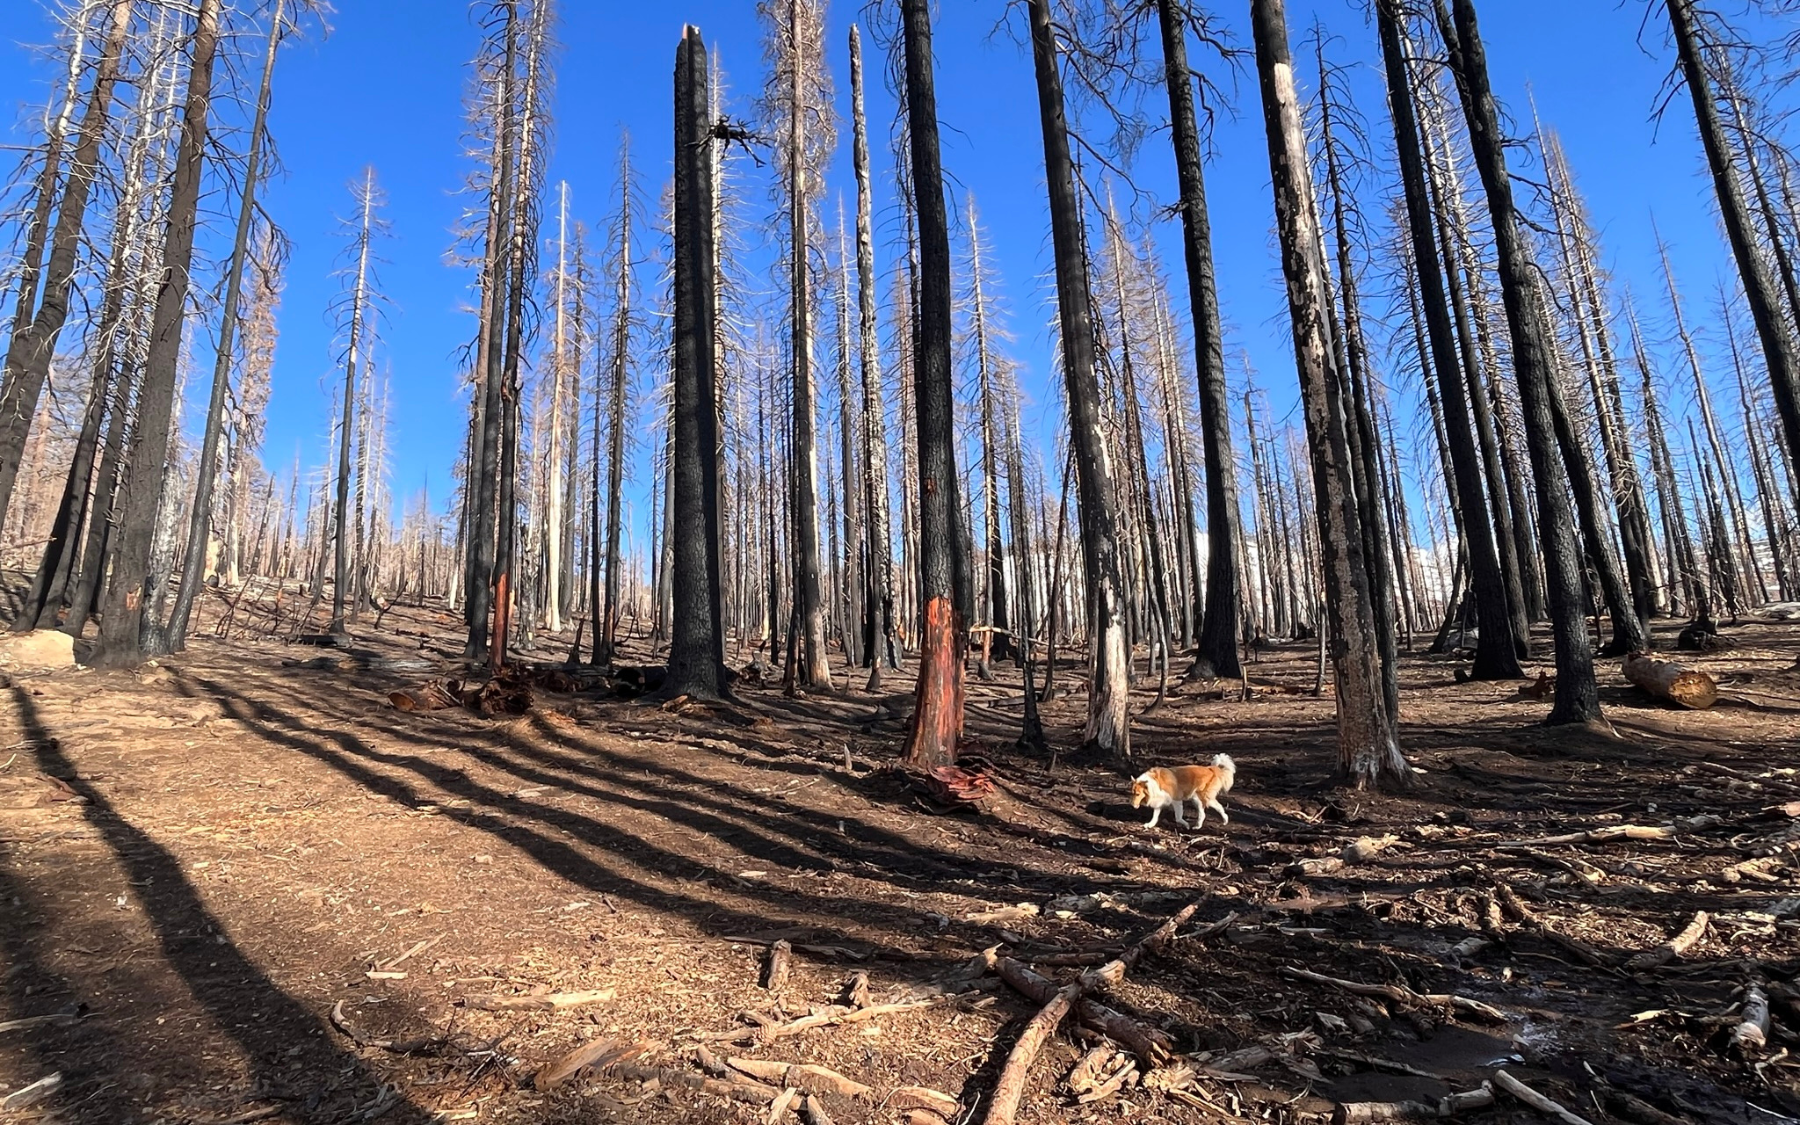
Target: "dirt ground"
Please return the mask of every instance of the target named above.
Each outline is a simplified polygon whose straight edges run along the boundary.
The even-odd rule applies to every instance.
[[[1020,1121],[1323,1121],[1339,1103],[1429,1102],[1507,1073],[1589,1121],[1724,1121],[1774,1125],[1800,1116],[1800,663],[1800,625],[1750,621],[1724,630],[1734,647],[1696,659],[1725,683],[1717,707],[1681,713],[1653,703],[1604,663],[1604,704],[1617,735],[1536,727],[1549,705],[1508,684],[1455,683],[1451,659],[1405,658],[1402,741],[1418,772],[1407,796],[1359,795],[1334,786],[1332,701],[1312,697],[1314,650],[1302,643],[1262,653],[1250,672],[1252,699],[1189,684],[1134,726],[1138,761],[1174,765],[1229,752],[1240,766],[1227,824],[1147,830],[1119,766],[1026,757],[1016,749],[1018,672],[970,687],[970,736],[998,790],[980,809],[944,810],[893,769],[911,673],[892,673],[882,697],[853,688],[800,700],[744,683],[741,709],[666,711],[604,689],[538,693],[528,714],[495,720],[461,708],[405,713],[387,695],[449,673],[457,622],[438,608],[398,608],[348,652],[209,634],[185,653],[134,673],[70,670],[9,681],[0,774],[0,1122],[768,1122],[768,1088],[705,1072],[725,1059],[814,1064],[867,1087],[791,1103],[813,1121],[930,1122],[915,1086],[943,1093],[946,1118],[979,1121],[1012,1045],[1037,1007],[971,960],[990,947],[1065,984],[1081,971],[1054,961],[1100,960],[1193,902],[1192,918],[1098,998],[1166,1047],[1170,1057],[1083,1103],[1069,1087],[1072,1067],[1113,1058],[1095,1033],[1069,1020],[1032,1067]],[[1766,1046],[1741,1050],[1730,1042],[1750,985],[1773,1011]],[[1626,962],[1686,929],[1699,911],[1710,918],[1701,940],[1657,967]],[[1044,705],[1054,742],[1073,745],[1085,705],[1078,691]],[[771,942],[793,946],[792,974],[763,988]],[[1537,1118],[1504,1094],[1467,1121]],[[584,1046],[598,1063],[553,1083],[552,1066]],[[1389,844],[1366,861],[1334,862],[1361,837]],[[817,1089],[815,1071],[769,1079]],[[1308,973],[1381,989],[1361,996]],[[1543,839],[1613,827],[1580,843]],[[824,1027],[788,1035],[811,1012]]]

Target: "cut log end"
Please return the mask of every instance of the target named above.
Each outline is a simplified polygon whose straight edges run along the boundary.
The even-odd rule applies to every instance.
[[[1632,684],[1654,697],[1688,709],[1705,709],[1711,707],[1718,699],[1718,684],[1710,674],[1692,665],[1680,662],[1660,660],[1646,653],[1634,653],[1627,656],[1623,665],[1623,674]]]

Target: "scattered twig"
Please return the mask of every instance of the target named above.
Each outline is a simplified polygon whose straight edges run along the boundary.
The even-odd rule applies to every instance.
[[[1170,1041],[1164,1032],[1149,1028],[1098,1002],[1084,997],[1075,1006],[1076,1019],[1084,1026],[1108,1036],[1153,1065],[1169,1057]],[[1028,999],[1040,1004],[1048,1003],[1057,990],[1057,984],[1016,960],[993,956],[993,970],[1006,984]]]
[[[1326,1048],[1319,1048],[1312,1053],[1348,1061],[1359,1062],[1376,1069],[1441,1081],[1447,1081],[1444,1075],[1396,1061],[1390,1060],[1360,1052]]]
[[[60,1087],[63,1081],[62,1072],[55,1072],[47,1076],[27,1085],[0,1099],[0,1110],[18,1110],[33,1104]]]
[[[984,1121],[988,1125],[1012,1125],[1016,1117],[1031,1065],[1044,1044],[1055,1031],[1083,991],[1083,983],[1079,980],[1059,989],[1026,1026],[1010,1053],[993,1091]]]
[[[1369,984],[1341,979],[1289,966],[1282,969],[1283,974],[1293,978],[1332,986],[1357,995],[1382,997],[1415,1006],[1429,1006],[1448,1007],[1493,1022],[1504,1023],[1510,1020],[1506,1013],[1488,1004],[1455,994],[1421,994],[1406,986],[1394,984]]]
[[[434,938],[420,941],[396,957],[377,966],[378,970],[392,971],[404,962],[420,953],[427,951],[443,940],[448,934],[441,934]]]
[[[1604,826],[1594,829],[1566,834],[1503,842],[1492,846],[1502,849],[1583,843],[1603,843],[1621,840],[1661,840],[1674,838],[1680,834],[1681,829],[1675,825],[1653,826],[1624,824]],[[1718,818],[1711,818],[1714,824]]]
[[[1366,836],[1359,838],[1343,849],[1343,859],[1348,863],[1359,864],[1368,862],[1401,840],[1397,835],[1387,834],[1379,838]]]
[[[344,1001],[335,1002],[329,1013],[329,1020],[333,1027],[360,1047],[383,1050],[398,1054],[412,1054],[442,1046],[446,1041],[440,1036],[432,1035],[403,1040],[380,1038],[364,1034],[355,1028],[349,1021],[344,1011]]]
[[[75,1022],[81,1018],[84,1008],[80,1005],[72,1005],[57,1012],[43,1015],[0,1021],[0,1033],[51,1025],[63,1025]]]
[[[1567,1125],[1593,1125],[1588,1120],[1574,1113],[1515,1078],[1504,1069],[1498,1069],[1493,1076],[1494,1084],[1501,1090],[1542,1113]]]
[[[1674,937],[1652,949],[1643,952],[1631,958],[1624,967],[1627,971],[1636,972],[1660,966],[1682,955],[1702,938],[1708,926],[1709,916],[1705,911],[1698,911],[1687,927]]]

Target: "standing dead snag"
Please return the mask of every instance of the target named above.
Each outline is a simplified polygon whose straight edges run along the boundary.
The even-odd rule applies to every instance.
[[[1315,510],[1330,622],[1342,771],[1358,788],[1409,784],[1411,773],[1398,747],[1383,691],[1368,566],[1351,473],[1348,420],[1340,389],[1346,382],[1335,375],[1322,237],[1313,206],[1314,197],[1288,41],[1283,0],[1253,0],[1252,15],[1278,227],[1315,488]]]
[[[705,47],[697,28],[686,26],[678,49],[675,77],[675,250],[674,387],[671,486],[674,619],[667,677],[659,696],[716,699],[726,695],[722,621],[715,339],[712,130],[708,126],[710,78]]]
[[[1206,485],[1206,506],[1209,543],[1204,600],[1194,672],[1232,678],[1240,674],[1236,637],[1240,604],[1239,579],[1231,545],[1239,524],[1237,489],[1212,246],[1191,77],[1187,61],[1185,12],[1178,0],[1156,0],[1180,191],[1185,260],[1192,314]]]
[[[1077,470],[1083,567],[1086,580],[1092,669],[1084,744],[1119,758],[1130,758],[1128,604],[1119,551],[1120,539],[1116,480],[1102,420],[1102,395],[1096,371],[1093,308],[1070,145],[1057,46],[1049,0],[1030,0],[1029,13],[1044,146],[1056,273],[1063,370],[1070,416],[1071,455]]]
[[[1377,11],[1396,146],[1403,183],[1416,288],[1422,310],[1429,353],[1421,349],[1420,361],[1428,370],[1427,386],[1442,393],[1443,440],[1449,454],[1448,479],[1471,574],[1471,591],[1479,623],[1474,675],[1481,679],[1510,679],[1522,676],[1505,580],[1482,486],[1481,467],[1469,421],[1469,411],[1437,254],[1411,76],[1408,68],[1396,0],[1378,0]]]
[[[1521,234],[1483,47],[1472,0],[1455,0],[1453,20],[1443,0],[1437,0],[1438,20],[1467,119],[1470,140],[1484,187],[1499,260],[1499,271],[1521,395],[1527,441],[1536,486],[1540,544],[1543,555],[1557,670],[1554,705],[1546,721],[1552,724],[1598,721],[1602,719],[1594,673],[1592,643],[1584,623],[1581,557],[1568,498],[1568,472],[1557,439],[1552,398],[1555,378],[1537,271]]]
[[[0,387],[0,520],[6,514],[59,335],[68,314],[89,193],[101,163],[100,155],[131,20],[132,0],[115,0],[107,35],[61,198],[36,313],[26,324],[26,299],[39,280],[34,276],[22,293],[13,334],[8,344]],[[53,187],[53,172],[40,188],[40,208]],[[210,58],[205,62],[209,72],[198,88],[203,99],[210,91]],[[182,262],[180,286],[185,297],[185,266]],[[180,223],[179,212],[171,206],[171,221]]]
[[[949,241],[939,145],[928,0],[903,0],[902,10],[906,98],[914,202],[919,223],[920,272],[918,358],[915,389],[919,427],[920,592],[925,601],[914,715],[903,756],[909,765],[927,768],[955,761],[964,719],[964,656],[967,645],[967,624],[956,596],[959,496],[951,354],[952,324]]]
[[[161,579],[153,560],[158,512],[162,505],[173,411],[209,125],[214,67],[219,40],[219,0],[202,0],[191,45],[192,59],[170,200],[163,258],[163,275],[157,290],[135,431],[126,465],[113,568],[104,600],[104,615],[95,664],[131,667],[166,650],[166,639],[152,611]]]

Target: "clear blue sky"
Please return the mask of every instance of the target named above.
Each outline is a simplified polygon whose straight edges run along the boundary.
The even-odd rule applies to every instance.
[[[327,306],[339,287],[331,275],[343,242],[336,219],[352,211],[346,184],[372,163],[388,196],[392,237],[381,246],[383,286],[392,303],[381,346],[394,386],[393,488],[406,498],[428,480],[441,503],[463,431],[455,352],[472,334],[472,319],[461,311],[470,274],[443,264],[461,202],[454,194],[470,164],[461,155],[462,99],[479,33],[459,0],[352,0],[331,18],[333,31],[285,48],[278,66],[272,124],[288,172],[266,190],[267,207],[293,239],[265,458],[271,469],[322,462],[333,352]],[[1653,212],[1670,244],[1698,321],[1708,321],[1700,302],[1727,263],[1688,107],[1677,100],[1659,130],[1650,118],[1668,63],[1660,5],[1652,5],[1644,35],[1646,0],[1486,0],[1482,8],[1495,87],[1516,120],[1528,121],[1527,87],[1545,122],[1558,130],[1605,241],[1607,264],[1650,308],[1653,334],[1663,322],[1650,225]],[[1040,415],[1051,408],[1047,221],[1033,76],[1020,10],[999,26],[1000,4],[942,0],[935,32],[945,163],[956,193],[975,192],[1003,276],[1027,392]],[[654,200],[669,171],[673,53],[683,19],[698,24],[728,71],[741,109],[762,82],[761,32],[749,0],[692,0],[684,4],[566,2],[562,4],[554,153],[548,181],[569,180],[575,213],[593,226],[604,226],[620,130],[630,129],[647,197]],[[1221,118],[1209,180],[1223,308],[1233,353],[1247,352],[1279,413],[1294,400],[1294,382],[1273,239],[1266,151],[1253,75],[1212,67],[1235,98],[1235,115]],[[22,46],[49,37],[40,0],[0,3],[0,126],[7,144],[31,142],[53,73]],[[1296,45],[1317,16],[1340,39],[1333,56],[1360,67],[1356,87],[1379,144],[1388,128],[1373,60],[1379,55],[1360,0],[1292,0],[1289,13]],[[849,164],[847,26],[863,9],[840,1],[828,10],[829,63],[846,120],[829,190],[854,200]],[[895,111],[879,46],[865,30],[877,178],[885,184],[877,220],[893,221],[887,134]],[[1149,137],[1138,171],[1141,184],[1165,203],[1175,194],[1164,136]],[[1177,229],[1164,222],[1160,236],[1184,308]],[[1245,48],[1247,4],[1212,4]],[[887,262],[892,229],[878,234],[878,262]],[[1301,59],[1302,80],[1311,86],[1311,61]]]

